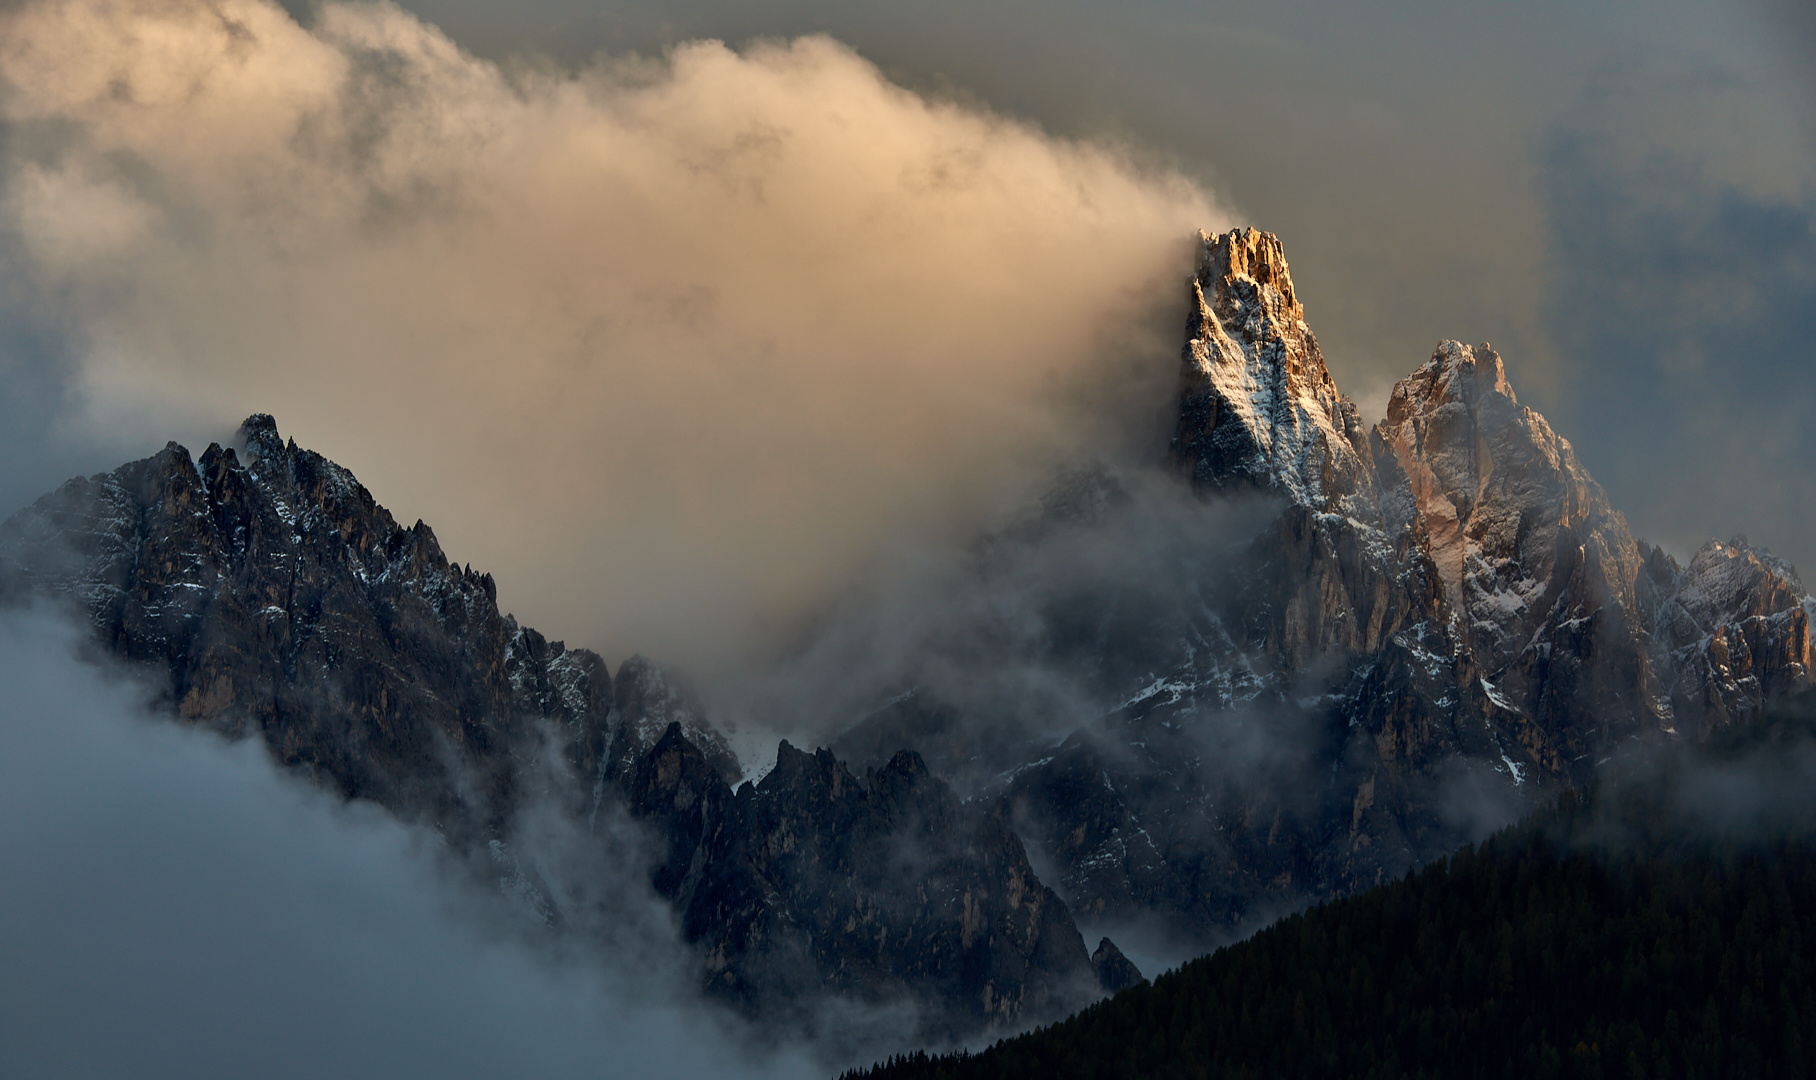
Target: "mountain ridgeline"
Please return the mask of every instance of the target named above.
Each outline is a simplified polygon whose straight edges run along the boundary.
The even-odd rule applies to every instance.
[[[598,655],[550,641],[497,610],[492,578],[448,562],[427,525],[400,526],[344,468],[280,439],[271,416],[253,415],[240,430],[245,453],[212,445],[196,460],[180,445],[98,477],[73,480],[0,527],[0,578],[8,598],[57,597],[78,606],[108,650],[146,668],[177,717],[235,736],[260,736],[275,758],[350,798],[367,799],[437,831],[548,922],[564,921],[560,901],[512,848],[526,813],[549,809],[592,830],[626,813],[651,833],[650,884],[676,908],[709,990],[756,1015],[792,1017],[831,992],[889,1002],[905,995],[923,1005],[925,1038],[943,1038],[1070,1010],[1099,992],[1088,952],[1063,903],[1034,876],[1020,842],[990,807],[963,804],[909,751],[860,779],[823,751],[809,756],[782,744],[776,766],[758,783],[731,787],[742,767],[678,681],[642,657],[624,662],[614,679]]]
[[[1105,670],[1107,715],[1061,742],[1008,763],[1004,798],[1080,918],[1102,925],[1161,924],[1200,947],[1258,918],[1396,877],[1594,775],[1597,765],[1627,748],[1715,731],[1810,683],[1810,599],[1791,567],[1740,539],[1706,544],[1685,567],[1632,535],[1561,436],[1517,400],[1495,351],[1448,342],[1393,389],[1386,417],[1370,429],[1333,385],[1274,236],[1247,230],[1202,239],[1191,294],[1173,465],[1206,500],[1258,500],[1277,509],[1220,558],[1177,582],[1185,601],[1100,628],[1095,654],[1074,661]],[[915,729],[909,722],[898,739],[867,729],[869,745],[900,741]],[[1143,641],[1140,653],[1116,652],[1116,642]],[[934,769],[959,767],[930,755]]]
[[[914,1005],[920,1038],[963,1039],[1054,1018],[1142,977],[1108,936],[1089,954],[1080,928],[1138,931],[1199,952],[1273,914],[1391,880],[1594,775],[1621,748],[1702,737],[1754,714],[1777,696],[1809,687],[1810,598],[1790,567],[1741,540],[1706,545],[1684,566],[1633,536],[1564,440],[1517,400],[1494,350],[1447,342],[1393,390],[1386,418],[1370,428],[1332,382],[1274,236],[1241,230],[1199,239],[1171,460],[1086,471],[1059,486],[1030,526],[988,538],[985,563],[1106,527],[1153,489],[1182,504],[1245,506],[1237,536],[1175,535],[1165,588],[1077,593],[1046,611],[1034,661],[1071,674],[1082,720],[1053,736],[981,707],[953,679],[878,686],[861,719],[839,718],[823,749],[778,748],[775,767],[754,783],[679,675],[639,656],[618,665],[544,637],[499,611],[491,576],[449,562],[426,524],[401,527],[343,467],[281,438],[270,415],[249,417],[236,447],[180,448],[67,484],[0,525],[0,600],[70,605],[105,649],[148,672],[174,715],[233,737],[261,738],[277,760],[330,788],[434,829],[554,927],[585,923],[518,857],[525,819],[548,812],[596,837],[627,820],[645,840],[636,870],[673,909],[707,991],[758,1017],[810,1019],[828,998]]]

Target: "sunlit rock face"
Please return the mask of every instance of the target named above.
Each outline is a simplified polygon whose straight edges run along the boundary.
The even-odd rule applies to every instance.
[[[1273,498],[1279,513],[1204,591],[1203,615],[1174,627],[1181,661],[1130,676],[1108,719],[1014,772],[1005,796],[1082,919],[1109,926],[1163,912],[1169,926],[1209,941],[1253,918],[1312,897],[1372,883],[1437,855],[1557,788],[1581,783],[1622,748],[1726,723],[1779,693],[1809,685],[1808,622],[1812,604],[1790,567],[1739,542],[1706,546],[1687,570],[1634,537],[1562,436],[1519,401],[1495,350],[1448,341],[1392,390],[1387,416],[1369,431],[1331,380],[1276,237],[1251,229],[1201,238],[1188,303],[1173,457],[1190,486],[1207,499]]]
[[[1483,719],[1548,775],[1580,781],[1614,742],[1668,728],[1669,706],[1661,699],[1634,596],[1640,556],[1624,520],[1542,417],[1518,403],[1497,352],[1445,341],[1426,364],[1396,385],[1377,435],[1393,456],[1405,481],[1387,496],[1411,505],[1443,587],[1447,610],[1466,643],[1487,705]]]
[[[1215,491],[1251,489],[1279,493],[1296,505],[1374,519],[1372,477],[1366,430],[1353,403],[1342,396],[1333,383],[1295,292],[1281,246],[1274,235],[1244,228],[1214,237],[1201,233],[1195,272],[1191,282],[1180,413],[1173,444],[1174,454],[1188,464],[1193,483]]]

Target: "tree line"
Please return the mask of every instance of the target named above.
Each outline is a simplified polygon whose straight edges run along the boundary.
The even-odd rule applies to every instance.
[[[1811,1076],[1816,1054],[1816,768],[1816,734],[1807,700],[1702,744],[1663,752],[1401,880],[1285,918],[1254,936],[1096,1004],[1060,1023],[972,1052],[903,1055],[844,1075],[843,1080],[1184,1080],[1290,1078],[1671,1078],[1675,1080]]]

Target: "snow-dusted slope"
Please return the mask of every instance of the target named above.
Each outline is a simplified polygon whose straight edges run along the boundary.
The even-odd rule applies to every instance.
[[[1174,457],[1197,491],[1213,497],[1254,492],[1279,500],[1280,512],[1221,577],[1204,583],[1207,613],[1177,627],[1186,659],[1131,677],[1111,720],[1012,772],[1007,798],[1056,866],[1079,911],[1112,920],[1163,911],[1175,926],[1207,931],[1268,907],[1375,881],[1450,849],[1487,821],[1591,776],[1598,763],[1626,747],[1725,722],[1781,692],[1810,685],[1808,620],[1815,607],[1788,566],[1741,544],[1707,546],[1686,570],[1637,542],[1564,438],[1518,399],[1495,350],[1448,341],[1393,389],[1387,416],[1369,433],[1331,381],[1276,237],[1248,229],[1201,238],[1189,304]]]
[[[1519,404],[1497,352],[1451,341],[1441,343],[1428,362],[1397,384],[1377,434],[1404,477],[1386,498],[1411,505],[1427,553],[1443,584],[1447,616],[1456,624],[1483,694],[1472,695],[1486,722],[1519,745],[1543,775],[1581,779],[1583,763],[1606,753],[1612,743],[1669,727],[1670,707],[1662,700],[1633,595],[1640,559],[1626,524],[1562,438],[1537,413]]]
[[[1450,604],[1487,635],[1473,643],[1501,657],[1518,647],[1548,588],[1581,545],[1595,562],[1608,600],[1630,607],[1638,557],[1623,518],[1612,510],[1603,492],[1579,464],[1569,443],[1554,433],[1541,416],[1518,403],[1498,355],[1487,344],[1476,348],[1451,341],[1442,343],[1429,361],[1394,387],[1386,417],[1377,428],[1404,473]]]
[[[1336,390],[1296,295],[1279,241],[1271,234],[1244,228],[1216,236],[1201,233],[1184,354],[1185,379],[1173,452],[1190,463],[1195,483],[1221,492],[1249,487],[1281,494],[1297,505],[1369,519],[1374,517],[1366,430],[1353,404]]]
[[[1695,735],[1757,711],[1778,695],[1811,685],[1810,622],[1816,606],[1791,565],[1737,537],[1725,543],[1711,540],[1698,550],[1686,569],[1661,550],[1643,544],[1644,568],[1638,582],[1641,609],[1647,617],[1656,664],[1668,682],[1666,691],[1684,734]]]

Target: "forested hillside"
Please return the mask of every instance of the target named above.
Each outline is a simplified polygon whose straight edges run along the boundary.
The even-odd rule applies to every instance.
[[[847,1080],[1192,1077],[1753,1077],[1810,1075],[1816,1040],[1816,786],[1816,742],[1808,699],[1696,748],[1678,750],[1616,772],[1593,788],[1400,881],[1291,916],[1245,941],[1108,999],[1064,1022],[973,1054],[899,1059],[847,1075]]]

